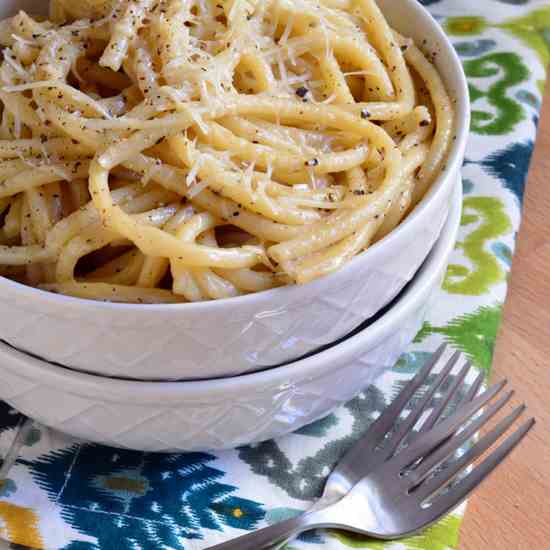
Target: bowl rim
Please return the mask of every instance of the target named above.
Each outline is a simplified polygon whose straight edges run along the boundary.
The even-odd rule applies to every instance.
[[[387,336],[397,324],[422,302],[432,290],[446,265],[455,246],[461,222],[462,208],[462,192],[461,179],[457,177],[450,211],[441,236],[415,278],[394,306],[384,315],[374,323],[348,340],[327,350],[284,366],[232,377],[198,381],[158,382],[116,379],[79,372],[41,360],[0,341],[0,370],[16,371],[17,375],[50,387],[61,388],[66,393],[84,396],[100,395],[105,402],[122,402],[130,404],[155,404],[167,407],[172,406],[184,398],[197,402],[218,395],[227,397],[227,390],[252,390],[257,392],[278,387],[282,390],[294,386],[298,379],[313,381],[330,369],[337,358],[341,361],[352,359],[370,344]]]
[[[400,0],[432,29],[433,37],[429,40],[438,44],[441,54],[438,59],[445,57],[445,63],[450,63],[459,85],[454,89],[450,89],[447,82],[448,93],[455,99],[455,136],[445,166],[434,182],[426,195],[401,224],[384,238],[354,258],[338,271],[303,285],[289,285],[268,290],[224,299],[192,303],[166,304],[129,304],[97,301],[58,294],[25,285],[4,277],[0,276],[0,292],[8,292],[64,307],[83,308],[102,311],[107,310],[124,313],[191,312],[213,311],[231,306],[237,307],[258,301],[267,301],[272,302],[291,293],[315,292],[340,279],[344,279],[362,262],[371,260],[377,256],[389,254],[393,243],[397,241],[408,231],[412,231],[429,209],[454,181],[452,174],[460,172],[468,138],[470,125],[470,108],[469,89],[461,61],[452,44],[440,25],[417,0]]]

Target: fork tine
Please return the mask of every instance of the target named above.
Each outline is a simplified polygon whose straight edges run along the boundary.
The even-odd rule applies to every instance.
[[[371,449],[374,449],[382,440],[394,424],[408,402],[417,390],[425,381],[434,368],[440,360],[447,346],[443,344],[433,353],[430,359],[421,369],[416,375],[405,387],[394,401],[388,406],[384,412],[371,426],[365,435],[372,443]],[[366,450],[362,448],[362,453]]]
[[[418,437],[406,448],[394,457],[391,462],[391,469],[400,472],[420,458],[425,456],[432,451],[456,431],[456,430],[499,393],[506,384],[508,380],[503,381],[491,387],[471,402],[464,406],[452,416],[443,421],[430,431]]]
[[[508,456],[517,446],[534,426],[536,422],[534,418],[532,418],[515,431],[512,435],[507,438],[503,444],[499,447],[490,455],[466,477],[449,490],[448,492],[436,498],[431,506],[425,510],[426,514],[426,525],[431,524],[450,512],[467,498],[469,494],[479,486]]]
[[[468,391],[463,401],[464,404],[469,402],[473,400],[477,395],[485,379],[485,372],[480,372]]]
[[[467,362],[463,367],[444,397],[441,400],[434,408],[428,419],[424,422],[419,431],[419,435],[433,428],[440,418],[445,410],[447,406],[454,396],[463,382],[468,373],[471,368],[471,363]],[[473,397],[472,398],[465,400],[466,403],[470,402]]]
[[[433,397],[439,388],[444,382],[460,358],[461,353],[456,351],[438,375],[435,381],[428,390],[424,396],[414,409],[410,411],[409,415],[405,419],[384,447],[382,451],[385,459],[393,455],[403,440],[412,430],[423,413],[430,403]]]
[[[497,402],[489,407],[480,417],[457,436],[424,460],[410,475],[411,485],[420,499],[428,498],[433,492],[489,448],[497,439],[503,435],[524,411],[526,407],[520,407],[504,420],[491,432],[465,453],[462,457],[431,479],[421,485],[418,485],[425,479],[439,466],[459,449],[486,424],[499,410],[503,408],[513,395],[512,391],[506,394]]]

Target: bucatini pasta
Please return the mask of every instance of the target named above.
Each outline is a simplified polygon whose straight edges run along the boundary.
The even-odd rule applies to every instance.
[[[417,46],[391,29],[374,0],[51,0],[49,19],[21,13],[0,23],[3,57],[0,69],[0,274],[46,290],[91,299],[136,303],[167,303],[227,298],[289,284],[304,283],[340,269],[345,263],[393,230],[422,198],[443,167],[453,135],[454,108],[436,68]]]

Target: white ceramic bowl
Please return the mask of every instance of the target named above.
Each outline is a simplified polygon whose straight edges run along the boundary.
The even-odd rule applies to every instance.
[[[456,136],[445,171],[422,202],[401,226],[382,241],[356,258],[340,272],[304,286],[292,286],[247,296],[207,303],[157,306],[105,304],[49,294],[0,277],[0,337],[14,346],[49,360],[89,373],[142,380],[180,380],[205,379],[242,374],[291,361],[348,334],[365,319],[375,314],[392,300],[413,277],[436,241],[447,215],[453,186],[462,164],[469,125],[468,89],[460,62],[440,27],[416,0],[378,0],[394,28],[439,52],[436,62],[449,91],[456,100]],[[43,10],[43,0],[4,0],[0,5],[0,16],[9,15],[17,5]]]
[[[386,369],[392,366],[420,329],[434,292],[439,290],[456,239],[461,217],[461,188],[457,185],[450,215],[439,240],[418,274],[393,306],[368,328],[332,348],[287,366],[227,379],[168,383],[115,380],[76,372],[35,359],[4,344],[0,344],[0,398],[30,417],[46,425],[80,438],[113,446],[150,451],[183,451],[231,448],[280,436],[298,429],[328,414],[336,407],[350,400]]]

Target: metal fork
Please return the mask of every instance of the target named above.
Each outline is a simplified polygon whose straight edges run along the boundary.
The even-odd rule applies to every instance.
[[[526,407],[519,407],[492,432],[446,469],[431,476],[445,462],[508,402],[513,392],[507,393],[452,439],[454,433],[502,390],[506,382],[501,383],[474,399],[483,380],[480,374],[463,400],[461,410],[435,427],[447,405],[456,393],[470,369],[470,364],[465,364],[446,393],[423,424],[418,435],[408,447],[396,454],[439,388],[447,378],[461,355],[456,353],[440,372],[430,389],[402,423],[392,430],[403,409],[413,394],[424,382],[444,353],[444,348],[440,348],[428,363],[338,465],[329,478],[323,497],[310,511],[298,517],[211,548],[221,550],[256,550],[283,542],[309,529],[331,527],[348,530],[383,539],[398,538],[424,529],[457,506],[511,451],[534,425],[534,420],[529,421],[466,478],[432,503],[428,499],[442,487],[446,485],[482,454],[508,430]]]
[[[321,497],[307,513],[322,509],[344,497],[359,481],[374,470],[386,460],[390,452],[397,447],[418,421],[429,405],[433,397],[448,379],[449,375],[462,355],[458,352],[445,362],[444,357],[448,346],[442,345],[432,355],[430,359],[410,382],[405,387],[394,401],[342,458],[328,477]],[[401,425],[399,433],[395,433],[385,453],[373,452],[386,437],[412,397],[427,381],[436,368],[440,368],[440,372],[424,396]],[[422,426],[422,431],[432,428],[441,417],[446,407],[459,390],[471,367],[470,362],[466,364]],[[287,544],[288,539],[280,539],[289,527],[289,522],[281,522],[261,530],[265,537],[279,541],[272,550],[278,550]],[[465,396],[463,402],[467,403],[477,395],[484,379],[483,373],[480,373]]]

